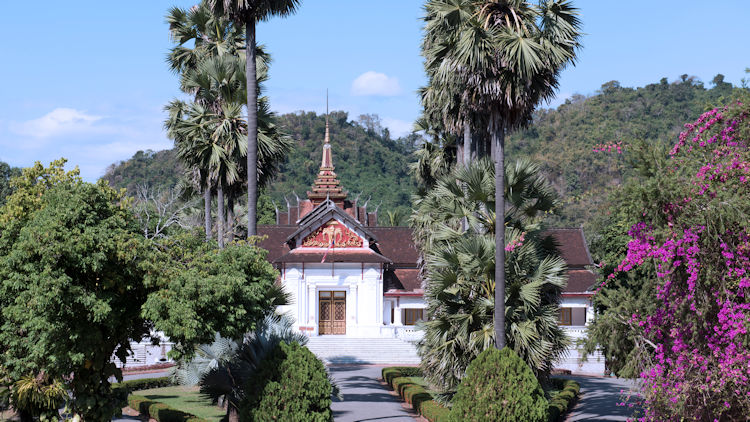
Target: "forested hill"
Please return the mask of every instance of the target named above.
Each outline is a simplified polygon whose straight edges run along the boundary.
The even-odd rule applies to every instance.
[[[597,145],[622,143],[624,150],[636,139],[657,142],[673,143],[684,124],[695,119],[707,108],[730,101],[734,88],[717,75],[708,88],[693,78],[683,76],[675,82],[662,81],[639,88],[625,88],[615,81],[605,83],[597,94],[589,97],[575,96],[556,109],[539,110],[531,127],[513,134],[508,141],[508,160],[527,156],[541,163],[547,175],[561,194],[563,201],[559,216],[552,223],[561,226],[578,226],[588,221],[606,197],[607,190],[627,177],[623,156],[615,152],[594,152]],[[361,193],[361,200],[371,198],[370,207],[381,203],[381,218],[388,211],[409,209],[414,183],[408,172],[408,164],[412,159],[415,137],[392,139],[377,117],[369,115],[350,121],[346,112],[333,112],[330,117],[333,157],[339,179],[352,196]],[[312,184],[320,164],[326,118],[311,112],[279,115],[279,124],[294,140],[296,145],[268,192],[278,204],[283,204],[283,194],[292,200],[294,191],[302,198]],[[104,177],[116,186],[132,188],[135,184],[148,182],[157,186],[168,186],[176,182],[179,165],[171,150],[154,153],[138,153],[131,159],[112,166]]]
[[[373,115],[362,115],[355,121],[350,119],[345,111],[330,112],[331,143],[334,163],[339,180],[352,199],[360,194],[360,202],[371,198],[368,208],[372,209],[380,204],[381,217],[388,211],[400,209],[405,216],[410,208],[410,197],[416,186],[408,171],[408,164],[412,157],[416,136],[392,139],[387,129],[382,126],[378,117]],[[302,199],[311,187],[320,167],[325,129],[325,116],[309,112],[280,115],[277,122],[294,141],[295,146],[282,167],[278,177],[266,191],[281,207],[285,207],[284,195],[291,201],[295,201],[294,192]],[[110,166],[103,178],[117,188],[126,188],[132,193],[137,185],[147,183],[155,187],[168,187],[175,184],[182,169],[172,149],[158,152],[138,152],[130,159]]]
[[[611,146],[619,143],[625,153],[634,140],[674,144],[684,124],[694,120],[707,108],[724,104],[732,99],[733,87],[719,75],[712,81],[710,90],[693,78],[683,75],[677,82],[669,83],[666,78],[657,83],[638,88],[624,88],[616,81],[605,83],[597,94],[589,97],[575,96],[556,109],[541,110],[536,113],[533,124],[526,130],[516,132],[508,139],[508,160],[526,156],[542,164],[545,172],[561,195],[563,203],[559,210],[560,215],[554,223],[560,226],[578,226],[586,223],[604,200],[608,189],[621,183],[628,174],[623,154],[619,154],[616,146],[603,152],[593,150],[602,144]]]

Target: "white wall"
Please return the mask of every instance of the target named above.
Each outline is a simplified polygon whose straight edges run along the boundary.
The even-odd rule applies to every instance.
[[[282,275],[282,285],[295,302],[290,306],[284,307],[279,311],[289,311],[296,322],[296,327],[313,336],[318,334],[319,292],[328,290],[337,291],[345,291],[347,295],[346,306],[347,335],[355,337],[377,337],[380,333],[383,312],[382,289],[382,266],[378,264],[342,263],[304,264],[287,264]]]

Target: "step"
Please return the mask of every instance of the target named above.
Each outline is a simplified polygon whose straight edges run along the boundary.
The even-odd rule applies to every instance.
[[[318,336],[310,338],[307,347],[322,360],[329,364],[419,364],[420,360],[414,344],[399,339],[387,338],[350,338],[338,336]]]

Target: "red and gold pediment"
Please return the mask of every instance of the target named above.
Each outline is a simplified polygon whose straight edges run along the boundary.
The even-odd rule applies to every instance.
[[[343,224],[333,218],[318,228],[302,240],[301,246],[304,247],[340,248],[363,247],[363,239]]]

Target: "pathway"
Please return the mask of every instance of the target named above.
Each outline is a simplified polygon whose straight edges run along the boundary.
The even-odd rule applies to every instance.
[[[399,398],[391,393],[390,388],[378,382],[383,366],[345,365],[328,367],[330,372],[344,395],[344,401],[333,398],[332,408],[335,422],[363,422],[368,421],[405,422],[415,422],[415,415],[404,408]]]
[[[576,380],[581,385],[581,398],[567,418],[565,422],[582,421],[626,421],[632,416],[634,409],[626,406],[618,406],[617,404],[623,402],[625,394],[620,391],[628,392],[634,385],[633,381],[623,379],[572,375],[562,377]]]

